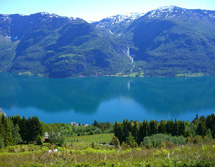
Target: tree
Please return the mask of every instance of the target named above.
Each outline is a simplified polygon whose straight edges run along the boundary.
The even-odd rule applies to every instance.
[[[4,147],[4,139],[1,135],[0,133],[0,149]]]
[[[120,143],[119,139],[115,136],[113,136],[112,141],[112,142],[114,145],[116,149],[118,149],[120,145]]]
[[[179,121],[179,129],[178,136],[182,136],[186,137],[187,133],[186,135],[185,123],[183,121]]]
[[[98,127],[99,125],[99,124],[95,119],[94,122],[92,125]]]
[[[111,127],[111,126],[110,122],[107,121],[106,125],[107,123],[107,129],[110,129]]]
[[[116,136],[120,142],[121,144],[123,141],[122,127],[121,124],[120,124],[116,121],[114,124],[113,128],[114,132],[114,136]]]
[[[127,137],[126,138],[126,144],[130,145],[130,147],[133,143],[134,141],[135,143],[134,137],[133,137],[131,132],[129,132],[129,136]]]
[[[59,144],[57,145],[62,146],[63,145],[65,141],[65,137],[58,131],[54,130],[52,130],[48,132],[49,136],[49,140],[51,144]]]
[[[4,147],[4,138],[3,137],[4,133],[4,129],[1,122],[1,115],[0,118],[0,149]]]
[[[129,135],[129,132],[132,132],[132,125],[130,120],[129,122],[127,118],[126,120],[123,120],[122,129],[123,127],[123,133],[122,131],[123,135],[123,139],[121,140],[126,141],[126,139]]]
[[[202,137],[205,136],[206,132],[206,128],[203,122],[200,122],[197,127],[196,132],[196,134],[202,136]]]
[[[163,121],[162,119],[158,127],[158,133],[160,133],[165,134],[166,132],[166,128],[164,119]]]
[[[153,120],[152,119],[149,123],[149,127],[150,129],[149,134],[150,136],[154,134],[157,134],[158,132],[158,125],[157,121]]]
[[[4,140],[4,146],[8,146],[12,144],[12,134],[11,129],[5,116],[3,114],[1,118],[1,125],[3,129],[3,133],[2,136]]]
[[[136,143],[140,144],[143,140],[143,138],[149,135],[149,125],[148,121],[146,121],[144,120],[140,125],[139,129],[138,138],[138,142]]]
[[[132,136],[133,136],[135,141],[138,142],[138,135],[139,129],[138,122],[136,121],[134,121],[134,125],[132,129]]]
[[[210,114],[212,115],[207,116],[206,123],[206,127],[210,129],[212,132],[215,126],[215,115],[214,114]]]
[[[27,142],[28,140],[28,131],[27,127],[26,123],[27,125],[27,121],[24,115],[22,119],[21,119],[19,127],[20,127],[20,134],[23,140],[23,142]]]
[[[19,132],[20,130],[19,126],[17,123],[14,128],[12,130],[12,136],[15,144],[18,144],[23,142],[23,141]]]
[[[166,124],[166,133],[169,134],[173,135],[174,133],[174,124],[173,120],[170,121],[169,119]]]
[[[33,131],[32,135],[30,136],[32,136],[31,141],[35,141],[37,138],[42,136],[42,126],[38,117],[35,116],[34,118],[33,116],[30,123],[31,131]]]
[[[179,132],[179,122],[175,119],[174,125],[173,128],[174,126],[172,133],[171,132],[172,136],[178,136]]]

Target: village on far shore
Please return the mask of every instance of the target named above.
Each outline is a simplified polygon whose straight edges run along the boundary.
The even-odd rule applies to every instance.
[[[74,122],[70,122],[70,125],[79,126],[89,126],[89,124],[82,124]]]

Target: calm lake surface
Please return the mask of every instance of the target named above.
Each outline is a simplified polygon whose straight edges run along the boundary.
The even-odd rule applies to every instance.
[[[108,121],[112,123],[116,120],[121,122],[124,119],[143,121],[144,119],[149,120],[155,119],[159,121],[163,119],[173,119],[188,120],[192,121],[196,114],[203,115],[208,115],[215,112],[215,76],[211,76],[196,78],[131,78],[109,77],[76,78],[68,79],[52,79],[35,77],[21,76],[5,73],[0,73],[0,108],[9,116],[17,115],[26,116],[38,116],[40,120],[46,123],[65,123],[76,122],[92,124],[95,119],[99,122],[104,122]]]

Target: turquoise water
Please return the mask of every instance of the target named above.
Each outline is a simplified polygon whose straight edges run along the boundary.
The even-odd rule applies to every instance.
[[[215,112],[215,76],[211,76],[196,78],[131,78],[109,77],[82,78],[60,79],[53,79],[33,77],[21,76],[5,73],[0,73],[0,107],[8,116],[19,115],[32,116],[36,115],[45,123],[63,122],[64,123],[76,122],[92,124],[94,120],[101,122],[108,122],[122,121],[125,119],[143,121],[144,119],[149,120],[153,119],[157,120],[168,119],[192,120],[196,114],[203,115],[208,115]]]

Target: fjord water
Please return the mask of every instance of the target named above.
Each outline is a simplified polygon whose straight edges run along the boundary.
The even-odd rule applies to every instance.
[[[9,116],[19,115],[22,116],[38,116],[43,122],[48,123],[60,122],[65,123],[76,122],[92,124],[94,120],[101,122],[108,122],[122,121],[125,119],[143,121],[144,119],[149,120],[176,119],[192,121],[196,114],[203,115],[208,115],[215,112],[215,76],[211,76],[195,78],[132,78],[110,77],[96,77],[82,78],[56,79],[22,76],[6,73],[0,73],[0,108]]]

